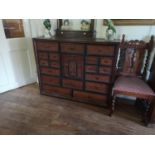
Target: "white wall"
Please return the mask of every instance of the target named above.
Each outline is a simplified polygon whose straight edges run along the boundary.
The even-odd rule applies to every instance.
[[[117,31],[116,35],[116,39],[120,39],[123,33],[124,34],[126,35],[126,39],[130,40],[131,39],[141,39],[147,41],[149,40],[150,36],[154,34],[155,36],[155,26],[147,25],[149,26],[116,26],[116,31]],[[35,37],[44,35],[45,31],[45,29],[42,23],[43,23],[43,19],[31,19],[30,21],[32,32],[32,36]],[[96,19],[95,22],[96,38],[105,38],[105,34],[106,26],[103,26],[103,19]],[[53,30],[57,29],[56,28],[56,21],[55,19],[51,19]]]
[[[46,31],[43,24],[44,19],[30,19],[31,30],[32,36],[33,37],[37,37],[42,36],[46,34]],[[52,27],[52,31],[51,29],[53,36],[55,34],[54,31],[57,27],[57,20],[53,19],[51,19]]]
[[[30,83],[32,83],[36,81],[36,72],[34,55],[30,27],[29,20],[25,19],[23,22],[24,27],[25,37],[21,38],[11,38],[7,39],[5,36],[2,21],[0,18],[0,93],[3,92],[20,87],[21,86],[26,85]]]
[[[148,25],[146,26],[116,26],[116,34],[115,39],[121,39],[122,35],[125,34],[127,40],[136,39],[140,40],[149,41],[151,35],[155,35],[155,26]],[[45,29],[42,23],[43,23],[43,19],[31,19],[30,21],[32,32],[32,36],[34,37],[43,36],[45,33]],[[103,26],[103,19],[96,19],[95,22],[96,38],[106,38],[105,34],[106,28],[106,26]],[[51,19],[52,27],[53,27],[52,32],[54,35],[54,30],[55,30],[57,26],[56,21],[55,19]],[[155,50],[155,48],[152,53],[151,59],[150,62],[150,66],[151,64],[154,56]]]

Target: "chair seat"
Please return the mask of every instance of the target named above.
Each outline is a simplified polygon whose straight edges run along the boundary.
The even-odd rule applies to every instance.
[[[129,95],[130,97],[130,94],[136,96],[136,95],[140,95],[145,98],[147,96],[155,96],[155,94],[151,88],[141,79],[136,77],[130,77],[120,76],[116,81],[113,88],[113,93],[117,94],[121,93],[119,94]]]

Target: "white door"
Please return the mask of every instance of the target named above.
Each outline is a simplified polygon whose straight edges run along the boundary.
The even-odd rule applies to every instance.
[[[13,89],[17,88],[21,86],[36,82],[36,71],[34,55],[33,50],[31,34],[29,20],[23,20],[23,22],[25,37],[17,38],[6,38],[6,36],[4,32],[4,27],[1,19],[0,22],[0,93]]]

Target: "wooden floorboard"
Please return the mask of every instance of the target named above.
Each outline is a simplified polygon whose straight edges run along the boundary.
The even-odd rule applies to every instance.
[[[37,84],[33,84],[15,90],[0,94],[0,134],[9,135],[37,135],[44,134],[42,135],[57,134],[76,134],[80,135],[97,134],[105,135],[118,134],[155,134],[155,128],[151,127],[145,127],[141,121],[141,115],[137,114],[135,108],[128,108],[122,107],[118,105],[116,110],[113,116],[111,117],[108,116],[108,109],[103,108],[83,103],[66,100],[53,97],[44,96],[39,94],[39,90]]]

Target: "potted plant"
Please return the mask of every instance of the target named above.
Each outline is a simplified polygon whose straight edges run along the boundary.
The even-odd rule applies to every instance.
[[[51,23],[49,19],[45,19],[43,23],[43,24],[47,30],[48,32],[49,37],[52,37],[51,30],[51,26],[52,28]]]
[[[115,28],[112,20],[110,19],[104,19],[104,21],[107,26],[106,32],[106,36],[108,40],[113,40],[114,38],[115,32],[116,34],[116,29]]]

